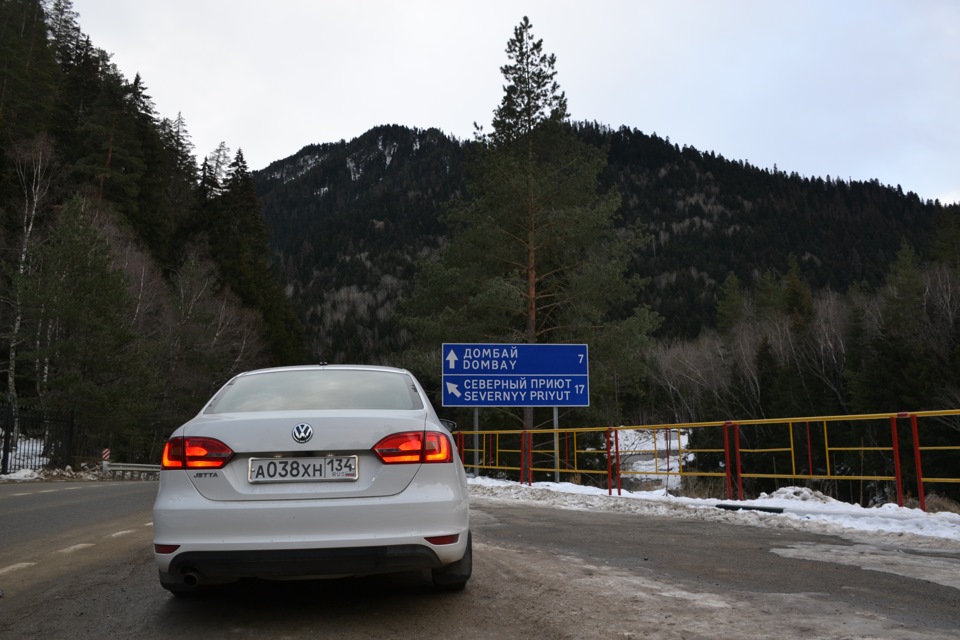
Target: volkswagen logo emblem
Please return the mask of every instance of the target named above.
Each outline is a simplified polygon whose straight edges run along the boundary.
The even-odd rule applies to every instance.
[[[307,442],[313,437],[313,430],[310,424],[302,423],[295,426],[292,431],[292,436],[295,441],[302,444]]]

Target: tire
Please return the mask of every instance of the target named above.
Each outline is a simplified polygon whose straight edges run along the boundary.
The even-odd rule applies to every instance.
[[[469,531],[465,553],[462,558],[455,562],[438,569],[432,569],[432,581],[436,588],[443,591],[460,591],[464,589],[472,573],[472,535]]]

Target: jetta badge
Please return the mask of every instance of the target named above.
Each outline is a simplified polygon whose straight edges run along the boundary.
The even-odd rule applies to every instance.
[[[302,423],[295,426],[292,431],[292,436],[295,441],[302,444],[307,442],[313,437],[313,430],[310,424]]]

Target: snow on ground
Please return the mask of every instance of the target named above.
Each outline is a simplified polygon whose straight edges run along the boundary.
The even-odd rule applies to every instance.
[[[68,466],[64,469],[41,470],[21,469],[15,472],[0,476],[0,482],[10,481],[14,482],[33,481],[86,481],[103,479],[100,467],[83,465],[78,471]]]
[[[687,464],[693,456],[685,451],[687,434],[676,430],[632,431],[620,431],[619,450],[625,478],[662,481],[666,475],[667,488],[650,491],[614,491],[612,496],[604,489],[568,483],[540,482],[531,486],[483,477],[470,478],[472,496],[484,499],[533,502],[569,509],[628,511],[640,514],[692,518],[778,528],[789,528],[821,533],[875,536],[924,536],[930,544],[936,540],[948,540],[960,544],[960,513],[927,513],[919,509],[887,504],[872,508],[841,502],[811,489],[799,487],[786,487],[752,500],[743,501],[687,498],[671,495],[680,485],[680,460]]]
[[[777,528],[788,528],[828,534],[859,533],[874,536],[922,536],[934,540],[948,540],[960,543],[960,513],[927,513],[921,510],[888,504],[872,508],[841,502],[809,489],[798,487],[782,488],[772,494],[763,494],[755,500],[735,501],[677,497],[664,490],[633,492],[623,490],[619,496],[615,489],[612,496],[604,489],[567,483],[540,482],[528,485],[482,477],[469,478],[472,496],[482,499],[532,503],[570,509],[622,511],[654,516],[684,517]]]

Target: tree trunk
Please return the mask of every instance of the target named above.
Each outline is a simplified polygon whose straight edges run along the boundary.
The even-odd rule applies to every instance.
[[[14,408],[14,416],[17,416],[16,364],[23,320],[23,288],[29,262],[32,236],[39,208],[50,186],[49,174],[52,154],[52,143],[42,135],[30,143],[18,146],[14,153],[15,166],[18,179],[24,195],[24,204],[22,220],[22,235],[15,279],[12,285],[12,323],[9,338],[7,381],[9,400]],[[15,442],[19,435],[18,421],[15,420],[13,431]]]

